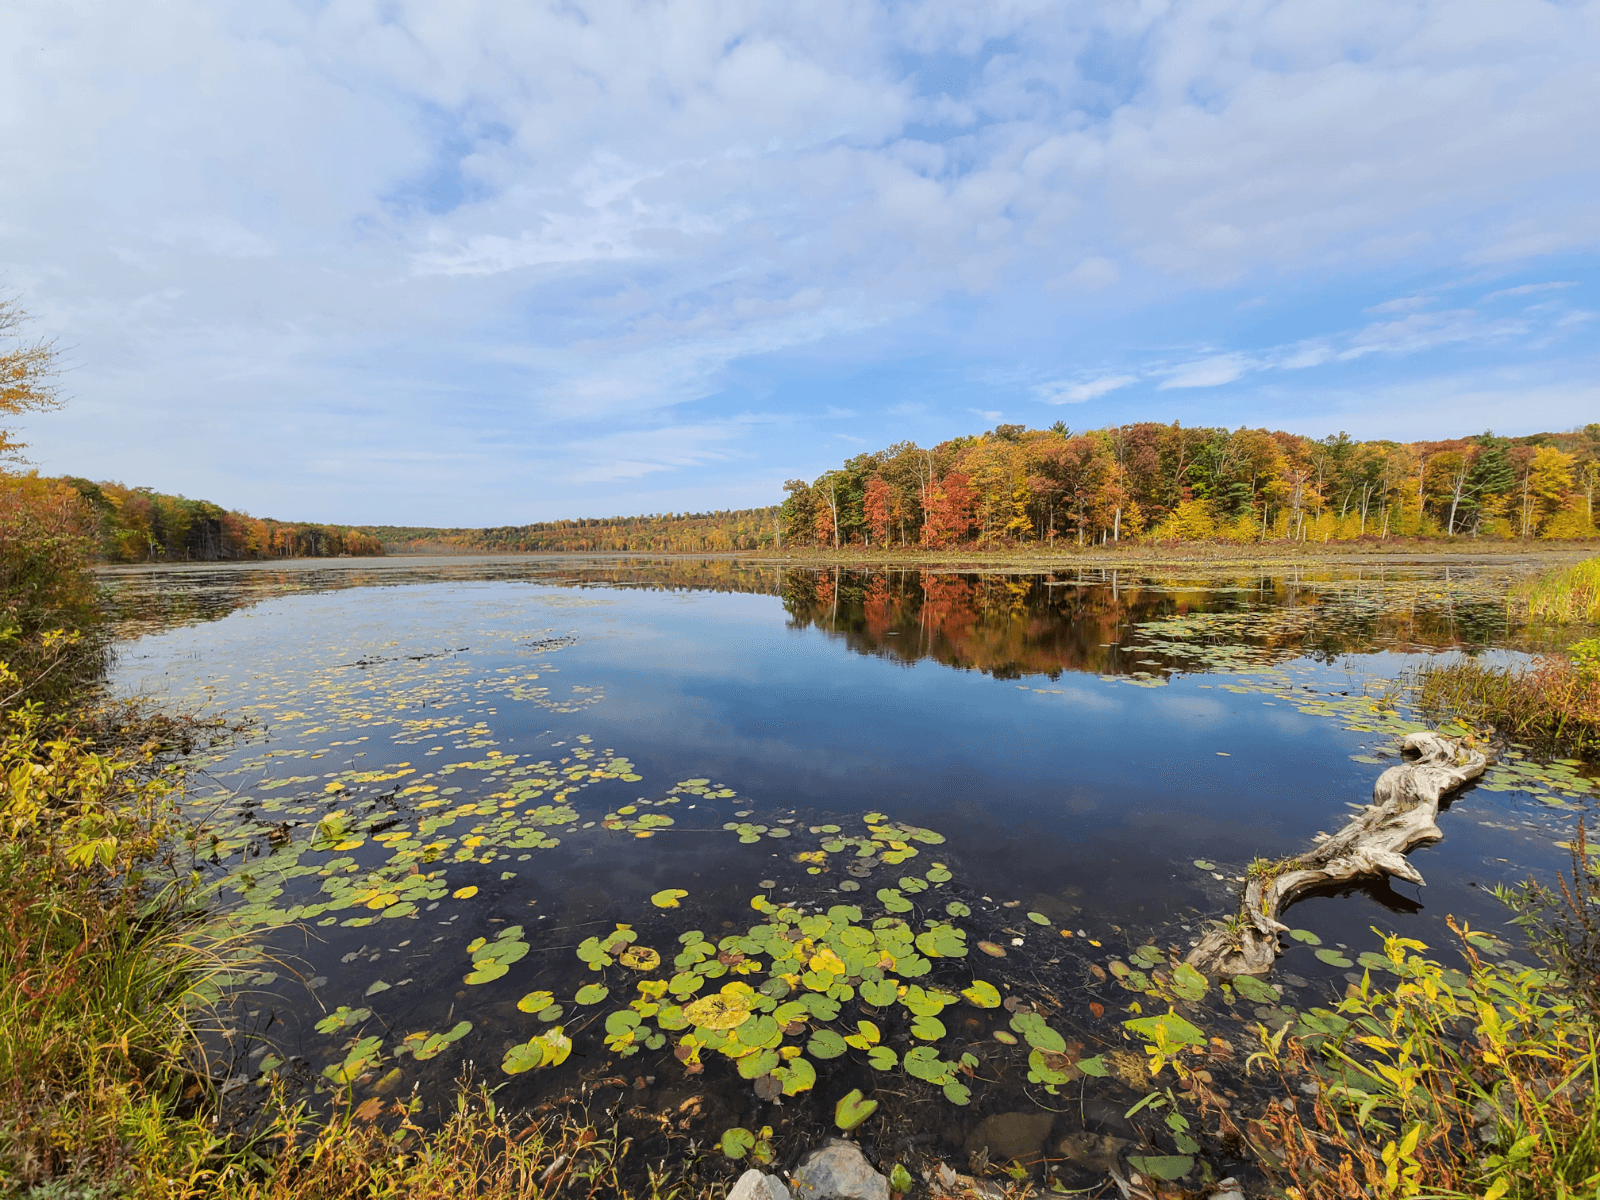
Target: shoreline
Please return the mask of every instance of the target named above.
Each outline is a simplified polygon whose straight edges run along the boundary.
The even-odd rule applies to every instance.
[[[982,572],[1007,569],[1045,572],[1054,570],[1189,567],[1393,566],[1426,565],[1475,566],[1523,563],[1543,568],[1572,563],[1600,554],[1600,538],[1576,542],[1544,543],[1535,542],[1458,544],[1421,542],[1307,544],[1259,543],[1244,546],[1208,543],[1154,545],[1126,543],[1117,547],[1086,547],[1081,550],[979,549],[928,550],[918,547],[887,550],[861,547],[715,551],[661,550],[555,550],[499,551],[412,550],[380,556],[123,563],[101,563],[92,567],[96,575],[140,574],[158,570],[235,570],[265,567],[302,570],[430,561],[705,561],[875,569],[928,567]]]

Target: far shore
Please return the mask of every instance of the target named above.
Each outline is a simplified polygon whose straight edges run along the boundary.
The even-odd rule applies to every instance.
[[[793,549],[714,551],[670,550],[551,550],[505,551],[468,550],[439,545],[393,546],[385,557],[337,557],[99,564],[97,573],[112,574],[179,567],[206,569],[271,566],[304,569],[350,565],[397,564],[419,560],[714,561],[868,569],[928,568],[981,572],[1045,572],[1061,570],[1141,568],[1274,568],[1304,566],[1523,565],[1545,569],[1569,564],[1600,554],[1600,539],[1553,542],[1421,541],[1423,540],[1302,544],[1275,542],[1248,544],[1194,543],[1163,544],[1131,543],[1078,547],[927,550],[920,547],[798,547]]]

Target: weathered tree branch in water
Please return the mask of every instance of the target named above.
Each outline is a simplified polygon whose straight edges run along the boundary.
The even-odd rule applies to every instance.
[[[1252,873],[1247,883],[1238,918],[1205,934],[1186,960],[1197,969],[1211,975],[1265,974],[1271,968],[1279,951],[1279,935],[1289,930],[1277,917],[1302,893],[1323,886],[1391,875],[1422,885],[1424,881],[1403,855],[1411,848],[1443,839],[1435,822],[1443,796],[1482,774],[1488,762],[1483,753],[1433,732],[1409,734],[1404,743],[1405,762],[1383,772],[1374,786],[1374,803],[1312,851]]]

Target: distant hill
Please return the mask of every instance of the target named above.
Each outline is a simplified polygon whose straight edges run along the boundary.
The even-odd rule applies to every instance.
[[[779,506],[702,513],[656,514],[641,516],[567,520],[485,528],[439,528],[373,525],[355,527],[359,532],[381,542],[389,553],[492,553],[570,551],[632,551],[705,552],[770,549],[777,545]]]

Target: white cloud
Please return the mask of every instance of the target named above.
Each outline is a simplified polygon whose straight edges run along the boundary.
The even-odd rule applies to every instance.
[[[1062,381],[1040,385],[1034,388],[1035,394],[1047,403],[1055,404],[1078,403],[1096,399],[1110,392],[1139,381],[1136,375],[1121,374],[1104,376],[1088,381],[1073,383]]]
[[[1510,297],[1517,297],[1549,291],[1564,289],[1577,286],[1577,281],[1555,281],[1549,282],[1523,285],[1499,290],[1489,293],[1483,297],[1483,302]]]
[[[1158,386],[1162,389],[1197,388],[1214,387],[1229,383],[1239,378],[1256,365],[1248,356],[1236,353],[1229,353],[1209,357],[1183,364],[1171,369],[1164,381]]]
[[[1430,297],[1419,295],[1412,295],[1389,300],[1370,307],[1365,310],[1370,313],[1409,312],[1425,307],[1432,301]]]
[[[502,3],[353,0],[116,8],[88,0],[26,1],[0,9],[0,270],[76,355],[74,411],[29,427],[44,466],[101,473],[279,511],[303,500],[302,473],[348,472],[331,504],[363,493],[456,515],[528,485],[524,457],[657,430],[712,428],[677,410],[722,390],[750,361],[807,355],[869,360],[875,331],[899,354],[1010,360],[1030,320],[1039,345],[1110,311],[1172,318],[1160,305],[1235,281],[1346,280],[1365,269],[1400,278],[1534,254],[1590,255],[1600,241],[1592,184],[1600,159],[1592,65],[1600,51],[1600,3],[1357,0],[1335,5],[1036,3],[973,6],[675,0]],[[1274,333],[1283,345],[1197,354],[1033,389],[1047,403],[1081,403],[1149,378],[1165,389],[1215,388],[1252,374],[1459,346],[1521,346],[1575,316],[1488,318],[1406,297],[1377,306],[1385,320],[1348,335]],[[954,336],[929,314],[989,306],[1028,318]],[[379,459],[421,447],[451,463],[397,483]],[[1153,331],[1143,344],[1211,346],[1222,336],[1202,323]],[[627,445],[608,469],[662,475],[676,464]],[[1502,301],[1559,286],[1527,284],[1489,295]],[[1124,344],[1088,361],[1133,361]],[[687,457],[684,478],[721,459]]]

